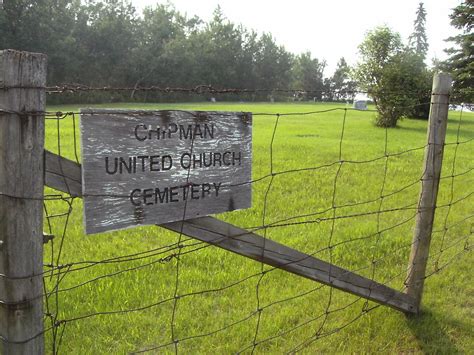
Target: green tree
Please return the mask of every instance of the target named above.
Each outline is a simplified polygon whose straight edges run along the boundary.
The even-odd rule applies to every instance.
[[[462,31],[462,33],[447,39],[455,44],[455,47],[445,50],[450,56],[445,64],[448,70],[452,73],[454,82],[454,100],[470,103],[474,103],[474,37],[473,26],[474,28],[474,2],[471,0],[466,0],[455,8],[450,16],[452,25],[456,28]]]
[[[258,50],[255,54],[255,75],[258,87],[265,89],[284,89],[290,87],[291,71],[293,63],[293,57],[291,53],[287,52],[283,46],[278,46],[273,38],[270,34],[264,33],[258,41]]]
[[[258,38],[258,34],[254,31],[244,31],[243,34],[243,46],[240,57],[239,64],[238,72],[240,76],[240,87],[244,88],[253,89],[257,89],[259,85],[256,76],[256,54],[259,50]]]
[[[293,84],[309,92],[329,88],[329,80],[323,81],[323,71],[325,64],[307,53],[300,56],[295,61],[295,56],[279,45],[270,34],[259,35],[229,21],[218,6],[212,19],[206,23],[196,17],[188,18],[180,13],[170,4],[145,8],[141,14],[137,13],[129,0],[10,0],[4,2],[3,9],[0,13],[0,47],[46,53],[48,57],[48,85],[74,83],[95,86],[129,86],[134,87],[155,85],[192,87],[201,84],[210,84],[216,86],[255,89],[287,89]],[[130,99],[126,92],[100,93],[91,94],[83,93],[80,97],[52,96],[50,100],[71,100],[97,101]],[[148,92],[138,96],[133,92],[132,98],[162,99],[160,94]],[[178,94],[172,96],[167,94],[166,98],[182,99]],[[266,98],[255,94],[252,99]]]
[[[416,12],[416,18],[414,22],[414,29],[408,40],[408,48],[413,51],[413,53],[419,56],[419,59],[413,57],[412,59],[418,70],[417,78],[418,82],[418,101],[413,107],[409,113],[410,117],[422,119],[427,119],[429,115],[430,105],[430,88],[432,80],[432,72],[428,70],[427,66],[424,62],[429,46],[426,34],[425,26],[426,22],[426,11],[423,2],[420,2]]]
[[[348,65],[344,57],[341,57],[338,62],[334,73],[329,82],[329,88],[331,95],[331,99],[338,101],[345,100],[354,96],[353,92],[356,90],[356,82],[350,79],[351,69]]]
[[[389,63],[390,58],[401,51],[403,47],[400,35],[394,32],[389,28],[385,26],[382,26],[368,32],[364,40],[359,46],[359,53],[362,60],[358,65],[355,72],[355,75],[363,89],[370,91],[374,88],[380,85],[381,79],[384,73],[385,66]]]
[[[391,127],[395,126],[398,120],[403,117],[407,117],[424,119],[428,118],[430,106],[430,93],[432,78],[431,72],[427,70],[423,60],[416,54],[409,50],[405,50],[394,55],[389,61],[387,65],[379,87],[375,88],[373,95],[378,97],[377,106],[379,113],[377,124],[384,127]]]
[[[417,9],[416,14],[416,18],[414,22],[414,29],[412,34],[410,35],[409,40],[408,47],[413,50],[416,54],[420,55],[423,59],[425,58],[429,47],[425,29],[426,17],[426,12],[424,8],[423,2],[420,2]]]
[[[68,75],[68,69],[73,61],[71,56],[76,42],[72,34],[75,18],[75,12],[80,4],[79,0],[19,0],[15,1],[5,1],[0,12],[0,48],[7,48],[48,54],[48,81],[54,83],[65,80]]]
[[[175,84],[181,76],[180,70],[186,63],[179,62],[180,54],[184,57],[184,51],[185,47],[183,43],[186,39],[185,32],[188,26],[194,26],[175,10],[170,4],[165,5],[157,5],[154,7],[146,7],[143,11],[142,18],[137,22],[136,37],[136,44],[132,47],[131,60],[133,63],[128,70],[135,87],[142,85],[170,85]]]
[[[368,32],[364,40],[359,46],[359,52],[361,59],[354,72],[354,76],[358,82],[362,90],[367,91],[373,99],[379,113],[375,123],[380,126],[395,126],[397,121],[400,117],[395,116],[391,113],[392,109],[390,105],[391,100],[384,100],[384,93],[387,93],[388,89],[383,87],[384,82],[387,82],[383,76],[391,72],[389,65],[391,62],[391,58],[402,51],[402,44],[400,35],[394,32],[386,26],[382,26]]]
[[[303,90],[306,99],[312,99],[321,100],[324,89],[324,82],[323,73],[326,65],[326,61],[321,61],[316,58],[312,58],[311,52],[306,52],[296,56],[293,68],[293,73],[294,87]]]
[[[201,68],[203,82],[215,85],[233,87],[237,87],[240,79],[237,72],[238,64],[242,49],[243,44],[241,28],[236,26],[225,17],[219,5],[214,11],[213,18],[207,25],[201,36],[201,59],[202,63]]]
[[[128,0],[109,0],[105,2],[90,0],[78,12],[77,30],[74,34],[78,41],[78,55],[82,55],[82,62],[86,63],[87,72],[83,72],[85,68],[80,68],[78,73],[76,69],[77,79],[83,82],[87,77],[87,84],[96,85],[126,85],[129,80],[128,75],[129,69],[132,65],[131,56],[133,49],[136,45],[137,25],[138,18],[135,9]]]
[[[416,106],[420,105],[420,100],[429,90],[426,79],[428,75],[422,57],[403,47],[399,34],[385,26],[374,29],[367,34],[359,49],[362,60],[355,69],[354,75],[362,89],[367,91],[373,99],[379,114],[376,119],[376,125],[384,127],[395,127],[399,118],[412,115]]]

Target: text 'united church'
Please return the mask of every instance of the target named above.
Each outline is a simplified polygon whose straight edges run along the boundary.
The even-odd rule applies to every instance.
[[[107,174],[134,174],[148,171],[155,172],[171,170],[174,166],[184,169],[197,169],[202,168],[242,165],[242,155],[240,151],[226,151],[215,151],[195,153],[185,152],[179,156],[174,158],[170,154],[152,155],[142,155],[110,157],[108,156],[104,157],[105,161],[105,169]],[[154,127],[143,124],[136,125],[133,132],[135,139],[139,141],[177,139],[181,140],[214,139],[215,131],[215,124],[193,124],[185,125],[173,123],[166,127],[162,127],[158,126]]]

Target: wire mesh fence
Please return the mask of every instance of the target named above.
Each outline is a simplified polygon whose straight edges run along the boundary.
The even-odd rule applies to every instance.
[[[318,349],[318,343],[354,324],[370,312],[380,308],[380,304],[288,272],[281,266],[270,265],[264,260],[269,243],[278,242],[305,254],[302,259],[314,257],[329,263],[329,286],[337,281],[331,278],[333,265],[371,280],[374,286],[380,284],[403,292],[407,281],[407,260],[413,244],[412,233],[419,207],[419,189],[424,176],[423,155],[428,146],[423,120],[402,130],[372,127],[373,110],[362,111],[340,106],[291,113],[292,106],[254,113],[254,139],[252,186],[253,199],[251,208],[217,216],[222,220],[263,237],[263,242],[254,261],[214,247],[227,236],[216,233],[211,244],[187,237],[184,232],[184,222],[176,233],[154,226],[96,236],[84,236],[82,228],[82,202],[64,176],[65,191],[59,192],[47,187],[44,196],[14,196],[0,190],[1,195],[16,199],[42,199],[44,204],[45,260],[43,274],[33,276],[43,278],[44,292],[34,297],[44,300],[45,330],[34,337],[45,335],[47,350],[53,353],[82,351],[101,352],[226,352],[249,353],[277,350],[292,353],[308,349]],[[473,117],[462,110],[450,113],[430,257],[426,277],[434,276],[470,251],[470,241],[473,231],[472,177]],[[46,150],[81,164],[78,124],[78,110],[65,111],[28,113],[46,118]],[[81,86],[48,88],[53,93],[75,92],[95,89]],[[218,91],[207,86],[180,91],[196,93]],[[296,263],[288,254],[280,256],[291,264]],[[221,93],[237,94],[235,89],[223,89]],[[122,88],[130,92],[138,88]]]

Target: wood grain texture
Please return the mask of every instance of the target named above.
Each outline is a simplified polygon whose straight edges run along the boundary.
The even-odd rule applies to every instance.
[[[8,341],[1,341],[0,354],[44,354],[42,298],[36,298],[43,293],[42,277],[35,276],[43,273],[43,183],[44,117],[36,115],[18,114],[0,114],[0,238],[1,242],[0,253],[0,274],[7,276],[0,276],[0,299],[3,303],[0,307],[0,336]],[[47,59],[45,55],[9,50],[0,51],[0,109],[18,112],[44,111],[45,103],[46,67]],[[1,87],[14,87],[6,90]]]
[[[428,261],[431,236],[435,213],[438,190],[442,165],[445,139],[448,118],[449,100],[449,95],[451,88],[452,78],[447,74],[435,74],[433,81],[432,98],[427,137],[428,144],[425,150],[425,154],[423,168],[422,183],[411,252],[409,261],[405,292],[413,297],[416,301],[417,312],[421,302],[427,262]]]
[[[63,158],[46,150],[45,151],[45,184],[48,186],[55,186],[55,188],[61,191],[65,191],[73,197],[82,196],[81,169],[80,164]]]
[[[46,150],[44,151],[45,171],[45,185],[62,192],[69,193],[73,196],[82,197],[82,185],[81,178],[82,174],[81,169],[81,165],[75,162]]]
[[[161,227],[183,234],[244,256],[307,278],[391,307],[401,311],[411,313],[415,311],[415,305],[412,297],[369,279],[288,247],[227,223],[211,217],[203,217],[185,221],[162,224]]]
[[[382,304],[388,305],[398,310],[411,313],[415,310],[414,299],[410,296],[348,271],[283,245],[267,239],[265,243],[265,251],[262,259],[262,247],[265,239],[258,235],[211,217],[202,217],[180,222],[165,223],[158,226],[177,232],[233,252],[253,260],[262,261],[267,264],[322,283],[329,284],[341,290],[355,294]],[[69,176],[74,180],[81,176],[80,165],[69,161],[72,169],[68,171]],[[57,180],[50,180],[50,187],[66,192],[63,184],[54,185]],[[54,170],[47,165],[45,170]],[[68,162],[65,158],[60,159]]]
[[[84,200],[86,233],[90,234],[140,225],[168,222],[251,207],[251,174],[252,118],[250,113],[233,112],[149,111],[81,110],[81,131],[83,166],[83,196]]]

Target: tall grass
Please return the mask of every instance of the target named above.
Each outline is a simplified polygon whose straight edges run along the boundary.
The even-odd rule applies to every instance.
[[[91,267],[66,273],[60,284],[58,293],[51,296],[47,304],[52,314],[58,309],[58,320],[94,315],[66,323],[58,329],[57,342],[64,327],[60,351],[69,354],[128,353],[171,343],[173,329],[175,339],[180,339],[177,348],[184,353],[228,353],[253,350],[257,325],[256,352],[280,353],[289,351],[318,332],[324,336],[309,344],[303,352],[469,352],[474,346],[472,339],[473,319],[472,253],[461,253],[470,242],[474,212],[473,201],[473,142],[446,145],[438,206],[461,200],[450,208],[441,206],[437,211],[428,273],[433,272],[448,262],[455,261],[426,280],[422,316],[409,318],[385,306],[365,312],[376,304],[345,293],[279,270],[273,270],[262,275],[262,265],[218,248],[201,245],[185,248],[179,259],[166,257],[175,251],[119,263],[82,264]],[[325,165],[339,160],[340,149],[344,161],[358,161],[384,157],[386,137],[388,154],[404,153],[388,157],[385,187],[381,192],[386,162],[385,158],[362,164],[344,163],[339,173],[334,195],[334,183],[338,164],[319,169],[276,175],[265,199],[270,178],[254,182],[252,208],[221,214],[219,218],[245,228],[262,225],[264,205],[266,224],[297,216],[329,210],[318,214],[318,222],[266,229],[266,237],[364,275],[398,289],[403,287],[414,224],[415,209],[405,209],[378,215],[363,214],[371,211],[395,209],[405,206],[417,206],[424,149],[408,150],[425,146],[427,121],[405,120],[396,128],[386,130],[373,126],[373,112],[347,111],[342,142],[340,137],[345,111],[334,111],[320,114],[281,116],[274,139],[273,150],[273,167],[275,172]],[[158,249],[178,242],[178,235],[154,226],[89,236],[83,233],[81,200],[75,198],[64,240],[60,240],[66,217],[51,218],[55,240],[45,248],[45,264],[52,263],[61,252],[61,264],[96,261]],[[194,104],[115,104],[114,108],[219,110],[279,113],[305,112],[346,106],[327,104],[258,104],[236,103]],[[253,179],[270,174],[270,146],[276,117],[255,115],[253,122]],[[461,124],[459,112],[450,112],[446,143],[474,139],[474,114],[463,113]],[[73,140],[73,120],[68,118],[59,122],[61,154],[75,160]],[[46,148],[58,152],[57,121],[49,120],[46,129]],[[65,201],[47,202],[47,211],[51,214],[68,209]],[[338,216],[356,215],[332,221],[333,194],[335,206],[349,205],[335,210]],[[76,111],[78,106],[47,107],[52,111]],[[158,353],[175,351],[175,343],[152,351]],[[46,278],[47,288],[52,290],[58,278]],[[46,337],[49,350],[53,339],[50,331]],[[136,309],[129,312],[106,314],[111,311]],[[455,174],[466,172],[452,180],[453,164]],[[180,242],[187,244],[196,243],[185,238]],[[181,297],[175,302],[175,288]],[[356,203],[369,200],[373,202],[360,205]],[[310,220],[298,217],[294,222]],[[55,193],[47,187],[46,193]],[[451,227],[444,233],[445,225]]]

